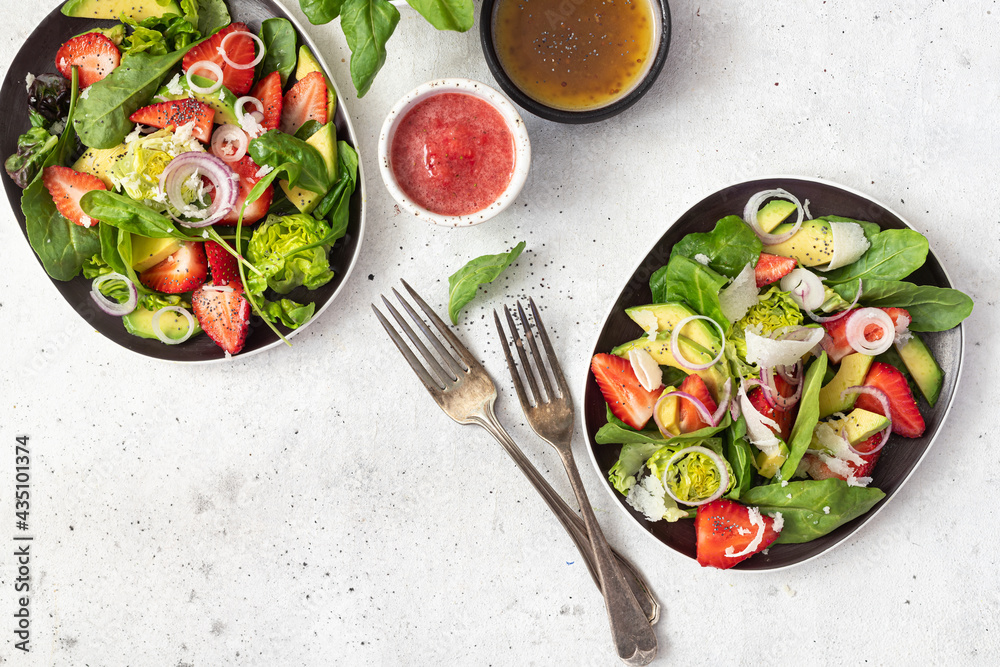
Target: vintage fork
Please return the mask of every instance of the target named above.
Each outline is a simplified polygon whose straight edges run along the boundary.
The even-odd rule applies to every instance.
[[[526,457],[499,422],[493,409],[497,394],[495,385],[485,370],[431,308],[405,281],[401,281],[407,293],[423,312],[430,323],[453,351],[449,351],[406,300],[395,289],[391,290],[414,324],[439,355],[440,363],[392,304],[383,296],[383,303],[404,333],[425,360],[421,362],[389,321],[373,303],[372,308],[391,339],[434,399],[450,418],[461,424],[476,424],[488,431],[500,444],[539,493],[573,539],[595,582],[600,587],[589,536],[582,520],[563,500]],[[613,553],[650,626],[659,620],[660,607],[631,563],[619,554]]]
[[[516,303],[518,314],[527,343],[527,351],[508,307],[503,308],[526,384],[521,378],[510,349],[511,344],[496,311],[493,315],[511,377],[528,423],[538,436],[556,449],[560,456],[581,509],[594,553],[598,577],[605,599],[610,623],[620,657],[631,664],[648,664],[656,655],[657,643],[655,634],[645,618],[616,563],[591,506],[573,455],[571,444],[574,425],[574,410],[569,390],[550,341],[533,300],[529,298],[529,304],[544,354],[540,352],[530,323],[520,302]],[[551,373],[554,385],[546,370],[546,362]],[[536,373],[542,389],[536,380]]]

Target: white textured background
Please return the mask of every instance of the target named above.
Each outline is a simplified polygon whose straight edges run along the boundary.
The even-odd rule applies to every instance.
[[[675,2],[671,53],[655,88],[629,112],[596,126],[559,126],[525,115],[535,151],[531,177],[516,206],[491,223],[465,231],[434,228],[398,213],[380,180],[374,155],[382,118],[393,102],[417,84],[440,76],[467,76],[492,84],[476,34],[437,34],[414,13],[404,9],[385,68],[364,100],[354,99],[345,60],[349,55],[337,24],[309,30],[334,70],[359,135],[369,191],[367,234],[357,269],[336,304],[288,348],[214,367],[169,366],[127,353],[88,328],[46,280],[9,212],[0,210],[0,333],[0,663],[15,665],[615,665],[602,602],[572,544],[519,473],[483,431],[456,426],[440,413],[381,333],[368,305],[404,277],[438,306],[446,299],[446,277],[469,258],[528,241],[523,258],[470,308],[460,331],[498,379],[506,374],[484,314],[503,300],[530,293],[539,301],[567,373],[579,387],[598,324],[640,256],[694,202],[724,185],[773,172],[821,176],[864,191],[892,206],[924,232],[955,281],[977,301],[967,325],[966,372],[946,432],[896,499],[855,537],[819,560],[788,571],[756,575],[708,571],[660,546],[623,518],[578,447],[584,477],[609,538],[644,571],[664,607],[659,664],[997,664],[998,640],[996,404],[997,275],[1000,270],[1000,206],[997,202],[1000,9],[994,1],[849,1]],[[34,652],[28,659],[12,649],[13,438],[29,433],[34,453]],[[7,63],[52,3],[4,1],[0,62]],[[526,429],[510,391],[497,408],[524,448],[561,492],[570,493],[556,457]]]

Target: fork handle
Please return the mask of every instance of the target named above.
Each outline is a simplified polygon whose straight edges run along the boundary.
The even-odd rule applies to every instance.
[[[481,426],[495,438],[542,497],[575,543],[595,583],[603,593],[600,582],[589,535],[584,522],[576,512],[568,506],[559,494],[555,491],[538,471],[492,414],[487,413],[475,419],[475,423]],[[657,623],[660,613],[660,606],[635,568],[625,557],[611,549],[612,554],[618,563],[620,571],[650,625]]]

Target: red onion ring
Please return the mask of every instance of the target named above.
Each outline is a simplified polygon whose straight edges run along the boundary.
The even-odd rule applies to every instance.
[[[896,335],[895,326],[890,316],[884,311],[878,308],[862,308],[855,311],[847,323],[845,331],[847,341],[855,351],[871,356],[876,356],[885,352],[891,347]],[[869,324],[874,324],[882,329],[882,335],[875,341],[867,341],[866,330]]]
[[[698,506],[712,502],[722,496],[729,487],[729,473],[725,462],[718,454],[707,448],[700,446],[691,446],[679,450],[669,459],[665,467],[662,483],[668,495],[676,502],[692,506]],[[708,457],[715,465],[719,471],[720,475],[719,487],[710,497],[700,501],[681,500],[673,494],[667,481],[667,473],[676,460],[692,453],[700,453]]]
[[[804,210],[798,199],[790,193],[782,189],[760,191],[752,196],[745,207],[743,217],[745,222],[765,245],[774,245],[784,242],[796,234],[804,221]],[[757,220],[759,210],[766,200],[775,198],[782,199],[795,203],[798,213],[796,223],[790,231],[779,235],[771,234],[763,231]]]
[[[712,367],[723,357],[726,342],[725,333],[720,325],[712,319],[706,316],[698,315],[693,315],[683,319],[674,326],[671,337],[671,351],[675,359],[685,370],[696,371],[702,371]],[[686,324],[695,320],[705,320],[712,324],[719,332],[722,343],[718,354],[712,361],[705,364],[694,364],[685,359],[680,352],[678,339],[681,331]]]
[[[183,225],[193,228],[199,228],[211,225],[225,217],[235,206],[237,195],[237,187],[233,180],[234,173],[220,158],[205,152],[187,152],[176,157],[169,162],[160,176],[160,188],[166,195],[171,206],[182,216],[185,207],[191,205],[181,199],[181,188],[185,181],[193,175],[205,176],[216,189],[216,195],[211,205],[204,210],[206,217],[202,220],[194,222],[178,220]],[[179,219],[170,212],[175,220]]]
[[[217,50],[225,63],[234,69],[241,70],[249,69],[254,67],[264,58],[266,51],[263,41],[257,36],[247,31],[232,31],[224,37]],[[245,64],[236,63],[230,59],[226,51],[226,44],[230,39],[237,35],[246,35],[255,41],[259,47],[258,52],[255,58],[252,62]]]
[[[857,450],[848,442],[848,445],[852,452],[861,456],[871,455],[881,450],[887,441],[891,432],[892,426],[892,415],[888,399],[884,392],[876,388],[868,386],[856,386],[847,387],[841,393],[839,398],[843,399],[847,393],[861,393],[870,395],[877,399],[883,409],[883,415],[889,420],[889,424],[885,428],[882,433],[882,438],[879,444],[871,450],[867,452],[861,452]]]
[[[195,329],[195,321],[191,313],[184,308],[177,306],[166,306],[156,311],[153,315],[151,321],[151,325],[154,335],[162,342],[168,345],[173,345],[182,343],[186,341],[192,336]],[[159,324],[160,317],[168,311],[177,313],[184,316],[188,320],[189,326],[187,333],[179,339],[172,339],[164,334]]]
[[[713,426],[717,426],[720,422],[723,415],[731,399],[732,389],[732,383],[731,378],[728,377],[723,387],[723,392],[716,410],[712,417],[712,422]]]
[[[659,400],[661,400],[665,397],[670,396],[675,396],[679,398],[683,398],[691,402],[697,410],[703,421],[713,426],[718,425],[713,420],[713,414],[708,409],[703,402],[691,394],[678,390],[663,394]]]
[[[819,316],[809,309],[803,309],[811,319],[819,323],[825,323],[838,320],[849,314],[857,304],[862,294],[862,290],[863,284],[862,279],[858,279],[859,284],[857,292],[852,302],[847,309],[840,312],[832,316]]]
[[[789,397],[782,396],[778,390],[775,383],[774,368],[770,367],[765,367],[761,369],[761,386],[765,399],[772,408],[776,407],[783,410],[787,410],[792,407],[799,401],[802,391],[803,383],[799,382],[793,395]],[[801,361],[797,363],[801,365]]]
[[[658,429],[663,436],[668,439],[676,436],[677,435],[669,431],[661,421],[659,415],[659,409],[661,402],[669,398],[663,393],[657,400],[654,406],[653,417]]]
[[[207,60],[204,60],[193,63],[187,70],[185,76],[190,90],[202,94],[210,94],[219,90],[223,84],[223,73],[221,68],[217,63]],[[195,84],[192,78],[197,70],[205,70],[215,75],[216,80],[212,85],[206,88]]]
[[[138,290],[129,278],[116,272],[112,272],[96,277],[92,283],[91,296],[100,310],[109,315],[122,317],[134,311],[138,302]],[[99,289],[100,285],[109,280],[119,280],[124,282],[129,291],[129,298],[123,305],[106,297]]]
[[[230,163],[238,161],[246,155],[249,142],[247,135],[240,127],[227,123],[217,128],[212,137],[211,152],[225,162]],[[230,153],[226,153],[227,144],[235,144],[235,150]]]

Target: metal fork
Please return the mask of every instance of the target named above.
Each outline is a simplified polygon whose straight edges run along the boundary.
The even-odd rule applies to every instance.
[[[512,380],[528,423],[538,436],[551,445],[559,454],[581,509],[594,554],[598,578],[604,595],[613,636],[620,657],[629,664],[647,664],[655,657],[657,650],[656,637],[618,567],[590,504],[571,447],[574,424],[574,410],[569,390],[550,341],[533,300],[529,298],[529,304],[544,354],[540,353],[531,325],[520,302],[515,305],[527,342],[528,354],[508,306],[503,308],[524,377],[522,381],[510,349],[511,345],[498,314],[494,310],[494,318]],[[546,361],[552,377],[546,372]],[[541,382],[541,389],[535,375]]]
[[[400,328],[425,361],[420,360],[396,329],[373,303],[372,309],[391,339],[434,399],[449,417],[461,424],[476,424],[488,431],[500,444],[539,493],[573,539],[593,579],[600,589],[597,569],[585,524],[548,483],[518,447],[495,416],[494,405],[497,396],[496,387],[489,375],[448,327],[426,303],[405,281],[401,281],[406,291],[438,333],[434,334],[417,312],[396,290],[392,291],[416,328],[423,334],[423,339],[415,333],[403,315],[382,295],[382,301]],[[650,626],[659,620],[660,607],[637,571],[623,556],[613,552],[621,571],[639,604]],[[424,341],[428,341],[438,354],[437,358],[431,353]]]

